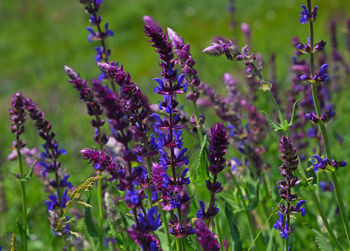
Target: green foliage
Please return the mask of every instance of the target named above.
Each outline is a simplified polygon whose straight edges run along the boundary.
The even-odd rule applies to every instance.
[[[198,184],[205,183],[205,181],[209,179],[209,173],[208,169],[209,163],[207,155],[207,136],[205,136],[200,150],[198,163],[197,172],[196,182],[194,183]]]
[[[231,239],[233,248],[232,250],[237,251],[243,250],[242,247],[242,245],[240,237],[240,233],[237,226],[235,222],[235,218],[232,212],[233,211],[231,207],[228,203],[225,202],[224,205],[225,209],[224,209],[227,220],[228,221],[231,235]]]
[[[316,244],[317,242],[317,245],[321,251],[333,251],[334,249],[331,244],[330,244],[325,236],[318,231],[314,229],[310,230],[314,233]]]
[[[92,218],[91,211],[90,207],[85,207],[85,213],[84,220],[87,232],[88,233],[90,237],[96,238],[98,237],[98,233],[96,228],[93,222]],[[87,201],[87,203],[90,203],[90,196]]]

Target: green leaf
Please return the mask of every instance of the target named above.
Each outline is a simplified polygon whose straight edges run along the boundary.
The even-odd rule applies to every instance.
[[[256,208],[259,202],[259,188],[260,188],[259,184],[259,180],[258,180],[254,182],[251,183],[253,184],[249,184],[249,193],[246,193],[249,195],[249,199],[250,203],[247,207],[246,209],[249,211],[250,211]]]
[[[191,251],[195,251],[198,250],[198,249],[190,238],[183,238],[184,242],[185,250]]]
[[[89,207],[86,207],[85,209],[85,213],[84,220],[88,234],[92,237],[98,237],[98,233],[93,223],[92,218],[91,211]],[[87,201],[88,204],[90,204],[90,196]]]
[[[282,130],[281,129],[281,128],[278,124],[274,123],[267,113],[263,111],[264,114],[267,121],[271,128],[275,130],[276,131]]]
[[[242,250],[242,244],[240,238],[240,233],[234,220],[234,215],[233,215],[231,206],[223,199],[224,201],[224,205],[225,209],[224,209],[226,217],[228,221],[230,229],[233,251],[238,251]]]
[[[296,108],[297,104],[299,101],[298,99],[294,102],[292,110],[292,115],[290,121],[288,125],[289,127],[293,125],[294,123],[295,118],[296,114]]]
[[[274,243],[275,245],[274,238],[274,233],[275,235],[274,231],[270,231],[269,240],[266,250],[269,251],[273,251],[273,247],[275,246]]]
[[[209,165],[208,161],[206,144],[207,142],[207,135],[206,135],[201,146],[199,157],[199,161],[197,171],[197,176],[195,184],[196,183],[205,183],[205,181],[209,179],[208,166]]]
[[[311,229],[312,232],[314,233],[317,246],[318,246],[321,251],[330,251],[334,250],[334,249],[331,244],[330,244],[325,236],[316,230],[315,229]]]
[[[20,181],[24,181],[25,182],[29,180],[32,176],[33,172],[33,168],[32,166],[29,170],[29,172],[21,179],[18,180]]]

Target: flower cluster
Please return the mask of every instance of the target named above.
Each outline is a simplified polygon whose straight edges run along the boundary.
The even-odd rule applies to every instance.
[[[328,64],[324,64],[320,67],[320,71],[319,72],[314,74],[314,76],[310,76],[306,74],[305,74],[299,77],[303,81],[307,81],[311,83],[318,82],[316,83],[328,82],[329,78],[328,77],[328,71],[327,73]]]
[[[224,157],[228,144],[227,134],[226,129],[223,124],[216,124],[211,130],[210,141],[210,145],[208,151],[208,159],[210,163],[208,168],[210,172],[213,176],[213,181],[207,179],[206,184],[207,188],[211,193],[211,198],[209,206],[207,211],[205,211],[204,203],[200,200],[201,209],[197,211],[197,217],[199,218],[210,219],[214,217],[220,211],[215,205],[215,194],[221,192],[223,188],[222,189],[221,183],[217,181],[217,177],[220,172],[225,168],[226,161]]]
[[[202,220],[197,219],[195,222],[195,232],[198,238],[198,242],[199,242],[204,251],[217,251],[221,250],[220,247],[220,245],[213,235],[207,227],[206,224],[201,221]]]
[[[99,68],[111,79],[120,86],[120,97],[123,108],[127,114],[129,121],[133,127],[132,129],[135,138],[144,138],[148,130],[148,125],[146,120],[150,114],[150,109],[147,97],[143,94],[138,86],[133,82],[131,80],[130,74],[124,71],[123,66],[119,67],[118,68],[118,64],[112,62],[110,63],[104,63],[100,62],[102,63],[98,63]]]
[[[298,43],[296,46],[296,47],[300,52],[304,54],[309,53],[314,53],[318,52],[323,51],[324,48],[326,44],[326,42],[322,40],[318,43],[317,43],[313,46],[313,50],[311,52],[311,47],[310,42],[309,40],[305,46],[303,43]]]
[[[182,217],[183,209],[191,199],[186,192],[186,187],[189,183],[189,179],[185,177],[188,170],[185,168],[180,176],[178,176],[181,166],[189,164],[186,155],[187,148],[183,148],[182,127],[179,114],[178,103],[175,98],[175,94],[182,94],[186,92],[187,86],[184,80],[185,74],[178,75],[176,69],[174,69],[175,61],[173,58],[172,46],[168,39],[168,35],[164,33],[161,27],[151,17],[144,17],[145,27],[145,33],[150,39],[158,54],[161,61],[160,65],[162,69],[161,75],[163,79],[156,79],[158,84],[153,91],[157,94],[162,95],[163,99],[158,106],[159,110],[166,112],[163,119],[157,114],[152,114],[155,120],[154,129],[156,136],[152,136],[154,146],[160,154],[158,163],[153,165],[151,180],[154,182],[155,188],[161,195],[161,205],[164,210],[172,210],[177,209],[178,213],[176,217],[168,223],[170,227],[169,232],[179,238],[185,237],[194,232],[190,225],[184,222]],[[172,177],[167,174],[168,167],[171,167]],[[159,184],[163,181],[162,185]]]
[[[309,12],[304,4],[302,6],[302,10],[300,16],[300,23],[303,24],[307,23],[309,19],[311,23],[312,22],[316,20],[317,15],[318,7],[316,6]]]
[[[98,11],[99,11],[102,0],[81,0],[80,2],[85,5],[84,10],[90,15],[89,22],[91,26],[86,28],[89,32],[88,37],[88,41],[91,42],[95,40],[101,41],[101,47],[95,47],[96,53],[95,59],[97,62],[102,61],[107,61],[111,53],[111,50],[106,48],[105,39],[109,36],[113,36],[114,32],[109,29],[109,24],[107,21],[104,26],[104,31],[101,27],[102,17],[98,15]],[[92,28],[96,26],[96,29]]]
[[[64,66],[65,74],[70,78],[69,82],[72,83],[74,88],[78,91],[80,95],[80,99],[85,101],[89,116],[95,117],[91,120],[91,124],[96,130],[94,138],[95,142],[99,144],[99,145],[103,145],[107,143],[108,139],[105,134],[101,134],[101,130],[100,128],[104,125],[105,121],[100,118],[103,112],[101,105],[96,101],[93,91],[88,85],[87,80],[82,80],[79,74],[77,73],[71,68],[67,66]]]
[[[289,237],[287,236],[294,231],[290,223],[290,215],[300,212],[303,217],[306,213],[305,208],[302,207],[306,200],[299,200],[296,206],[291,204],[298,199],[297,194],[292,193],[292,188],[294,188],[299,184],[301,180],[296,176],[292,173],[298,168],[298,159],[296,150],[291,139],[288,137],[283,136],[280,141],[280,152],[283,154],[279,157],[282,159],[283,163],[279,168],[280,172],[284,178],[278,183],[278,187],[280,190],[280,195],[283,200],[285,200],[286,204],[282,203],[280,205],[279,220],[275,222],[274,227],[275,229],[279,230],[281,234],[281,238],[285,239]]]
[[[24,106],[24,98],[22,94],[23,93],[17,93],[12,96],[11,105],[9,112],[11,116],[10,121],[10,131],[15,134],[17,140],[13,142],[13,148],[15,149],[19,149],[19,150],[27,145],[21,140],[20,136],[24,131],[25,130],[24,126],[25,118],[26,114]]]
[[[331,109],[324,113],[319,117],[314,113],[307,113],[305,116],[305,118],[316,124],[320,121],[322,121],[324,123],[328,122],[330,120],[335,117],[335,112]]]
[[[102,27],[101,28],[102,17],[98,15],[98,12],[102,3],[102,0],[80,0],[81,3],[84,4],[84,8],[85,12],[89,14],[89,20],[90,26],[85,28],[89,32],[88,37],[88,41],[91,42],[96,41],[100,41],[100,46],[95,46],[96,55],[95,56],[95,62],[99,62],[103,61],[108,62],[109,58],[111,54],[111,50],[107,48],[106,42],[106,38],[110,36],[114,36],[114,32],[109,29],[109,24],[107,21],[104,26],[104,31]],[[102,81],[106,77],[102,71],[98,78]],[[113,85],[113,89],[115,89]]]
[[[178,34],[173,30],[169,28],[168,27],[167,31],[173,47],[179,61],[179,64],[181,68],[183,74],[185,74],[187,79],[188,84],[191,86],[191,91],[186,95],[187,99],[189,99],[195,101],[199,98],[199,92],[193,87],[197,87],[200,83],[199,77],[197,75],[197,71],[192,67],[196,64],[190,53],[190,46],[189,44],[185,44],[183,38],[178,36]]]
[[[320,156],[316,154],[312,156],[313,158],[313,168],[315,172],[319,170],[320,169],[324,170],[327,169],[328,166],[330,166],[334,168],[343,167],[344,167],[348,164],[344,161],[339,161],[331,160],[331,161],[327,158],[323,158]]]

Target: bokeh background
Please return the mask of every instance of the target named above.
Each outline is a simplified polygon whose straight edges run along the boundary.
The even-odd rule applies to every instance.
[[[5,185],[0,194],[0,203],[6,212],[0,212],[0,243],[9,241],[9,234],[16,229],[15,221],[20,210],[20,192],[14,176],[17,171],[17,164],[6,162],[13,137],[9,132],[8,111],[12,94],[19,91],[32,98],[45,113],[52,124],[60,145],[67,150],[67,155],[62,158],[63,166],[68,169],[73,183],[80,184],[92,171],[80,157],[79,150],[84,147],[91,147],[94,143],[92,139],[93,131],[90,125],[85,106],[79,99],[78,94],[70,85],[63,70],[63,65],[69,65],[81,74],[83,78],[97,77],[99,72],[94,59],[96,44],[87,42],[88,15],[83,12],[83,7],[78,0],[0,0],[0,182]],[[226,37],[234,37],[243,45],[243,37],[239,27],[241,22],[246,22],[250,25],[252,33],[252,44],[254,51],[261,52],[266,60],[272,52],[276,53],[278,82],[286,91],[290,83],[289,67],[292,61],[293,48],[290,43],[293,36],[298,36],[302,41],[307,36],[308,26],[299,24],[300,5],[306,2],[301,0],[236,0],[235,5],[236,11],[233,18],[238,24],[234,30],[229,28],[232,17],[227,11],[228,0],[177,0],[173,1],[151,0],[104,0],[100,12],[104,21],[108,21],[115,35],[107,40],[107,46],[113,51],[110,59],[121,63],[144,92],[149,94],[150,100],[155,103],[158,98],[153,92],[154,78],[159,76],[158,58],[144,34],[142,17],[149,14],[164,27],[171,27],[191,45],[191,50],[201,80],[215,87],[218,92],[225,92],[221,79],[223,72],[237,72],[236,77],[245,81],[239,64],[227,62],[225,58],[215,58],[205,55],[200,51],[210,44],[212,38],[218,35]],[[338,24],[338,35],[341,51],[345,48],[344,41],[346,18],[350,18],[350,2],[346,0],[314,1],[320,7],[319,16],[315,29],[316,41],[323,39],[329,42],[329,21],[333,18]],[[350,129],[349,125],[350,91],[338,96],[335,94],[338,116],[332,127],[333,135],[337,132],[342,133],[344,140],[343,145],[335,147],[333,151],[341,158],[350,161]],[[37,225],[31,227],[36,234],[40,233],[39,229],[47,229],[48,225],[46,209],[42,205],[47,196],[42,192],[43,186],[37,179],[32,179],[28,192],[32,215]],[[40,142],[29,121],[25,138],[29,147],[40,146]],[[207,124],[212,124],[216,118],[208,115]],[[265,102],[261,100],[260,109],[269,110],[264,106]],[[345,175],[339,179],[345,184],[348,176]],[[49,233],[39,238],[49,238]],[[349,190],[344,187],[343,195]],[[271,161],[278,163],[277,154],[276,159]]]

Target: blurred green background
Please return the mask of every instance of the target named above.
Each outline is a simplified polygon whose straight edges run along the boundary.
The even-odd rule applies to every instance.
[[[45,113],[47,118],[51,121],[59,143],[68,151],[62,161],[64,167],[68,169],[74,184],[80,184],[92,171],[80,157],[79,149],[94,145],[92,138],[93,133],[84,103],[79,100],[78,93],[71,87],[63,70],[63,65],[69,65],[85,78],[97,77],[99,73],[94,60],[96,43],[88,43],[87,38],[88,15],[83,12],[83,7],[78,0],[0,0],[0,7],[0,166],[5,186],[6,206],[11,209],[7,216],[0,215],[0,243],[9,240],[9,233],[15,229],[14,220],[20,210],[20,192],[13,176],[17,171],[17,164],[6,162],[13,137],[9,132],[8,111],[12,94],[19,91],[32,98]],[[228,1],[208,0],[177,0],[173,1],[151,0],[130,0],[126,1],[104,0],[100,12],[104,21],[108,21],[115,35],[107,40],[107,46],[113,51],[110,59],[122,63],[132,78],[150,98],[153,103],[159,98],[153,94],[154,78],[159,76],[158,58],[143,32],[143,15],[150,15],[164,27],[170,27],[191,44],[191,51],[201,80],[214,86],[221,92],[224,88],[221,79],[223,73],[229,71],[237,71],[238,64],[229,63],[223,58],[213,58],[203,54],[202,49],[209,45],[212,38],[218,35],[237,38],[240,42],[244,40],[238,24],[246,22],[251,26],[253,51],[261,52],[264,58],[268,59],[271,52],[276,53],[278,81],[287,89],[290,83],[289,68],[293,51],[290,40],[294,36],[298,36],[304,42],[309,28],[299,23],[300,5],[306,1],[300,0],[237,0],[235,4],[236,12],[233,19],[238,23],[236,30],[229,29],[230,16],[226,9]],[[344,33],[346,17],[350,17],[350,2],[346,0],[315,1],[320,8],[318,21],[315,28],[316,40],[329,40],[328,22],[331,18],[339,22],[338,33],[340,47],[344,48]],[[28,193],[30,197],[28,203],[36,219],[37,229],[48,227],[46,209],[41,205],[47,196],[40,190],[42,186],[37,179],[32,179]],[[350,143],[349,119],[342,115],[334,125],[345,138],[344,146],[334,148],[340,157],[348,156]],[[40,146],[40,141],[28,120],[24,137],[29,147]],[[344,93],[340,98],[341,104],[336,107],[342,112],[350,111],[349,93]],[[243,80],[244,76],[238,74],[238,78]],[[213,124],[209,116],[208,123]]]

